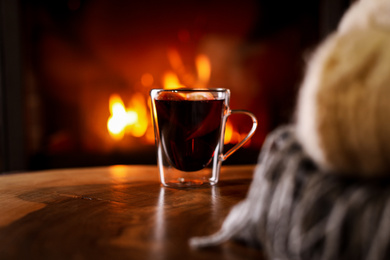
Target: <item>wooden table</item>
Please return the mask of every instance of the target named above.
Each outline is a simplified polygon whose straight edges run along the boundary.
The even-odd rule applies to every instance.
[[[57,170],[0,175],[0,259],[184,259],[263,259],[260,251],[231,242],[215,248],[194,250],[188,246],[188,239],[194,236],[208,235],[218,230],[232,206],[244,198],[252,177],[254,166],[226,166],[222,168],[220,183],[216,186],[196,189],[175,189],[160,186],[157,166],[111,166],[111,167]]]

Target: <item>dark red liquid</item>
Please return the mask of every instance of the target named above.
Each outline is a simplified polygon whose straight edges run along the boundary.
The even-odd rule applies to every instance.
[[[214,151],[219,141],[223,114],[224,100],[155,100],[158,119],[158,125],[160,133],[161,144],[171,164],[177,169],[184,171],[194,171],[202,169],[208,165],[212,159]]]

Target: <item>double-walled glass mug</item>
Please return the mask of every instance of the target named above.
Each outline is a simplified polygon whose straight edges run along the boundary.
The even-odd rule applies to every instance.
[[[229,106],[230,94],[229,89],[190,89],[185,88],[176,90],[154,89],[150,92],[157,153],[158,166],[162,185],[180,188],[207,185],[214,185],[218,182],[221,165],[229,156],[246,143],[254,133],[257,127],[256,117],[250,112],[242,110],[231,110]],[[226,120],[232,114],[244,114],[252,118],[252,127],[245,138],[224,154],[223,150]]]

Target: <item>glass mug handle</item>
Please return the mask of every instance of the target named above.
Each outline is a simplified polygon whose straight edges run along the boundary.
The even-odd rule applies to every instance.
[[[223,155],[222,151],[219,157],[219,160],[223,162],[246,143],[253,135],[257,127],[258,123],[258,122],[254,114],[248,111],[244,110],[230,110],[230,108],[226,116],[226,120],[229,116],[233,114],[244,114],[252,118],[252,127],[244,139],[243,139],[233,147],[224,154]],[[225,120],[225,128],[226,126],[226,122]]]

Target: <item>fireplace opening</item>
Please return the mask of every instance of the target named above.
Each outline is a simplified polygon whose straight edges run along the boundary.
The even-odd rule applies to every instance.
[[[19,6],[22,71],[23,108],[24,113],[26,170],[123,164],[156,164],[156,158],[153,129],[150,112],[149,91],[153,88],[201,87],[212,88],[229,88],[232,94],[231,109],[245,109],[254,113],[260,122],[253,139],[223,164],[244,164],[255,163],[266,135],[276,127],[291,121],[297,91],[304,69],[304,57],[320,39],[320,13],[321,1],[308,0],[297,3],[264,0],[220,1],[189,1],[61,0],[57,1],[41,0],[20,0]],[[232,147],[249,129],[251,124],[245,116],[233,116],[229,119],[225,141],[225,149]]]

